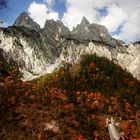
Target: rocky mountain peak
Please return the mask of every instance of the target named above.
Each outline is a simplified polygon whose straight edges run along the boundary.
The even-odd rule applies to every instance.
[[[14,24],[14,26],[24,26],[30,29],[38,31],[40,28],[40,26],[29,17],[28,13],[24,12],[22,12],[17,18]]]
[[[76,28],[73,29],[72,34],[82,34],[80,33],[84,34],[84,33],[89,31],[89,28],[91,25],[88,20],[84,17],[83,17],[80,24],[78,24]]]
[[[132,73],[135,78],[140,79],[140,42],[133,43],[127,46],[123,45],[122,46],[123,42],[112,38],[105,26],[92,23],[92,24],[84,17],[79,25],[70,32],[69,30],[61,21],[47,20],[46,21],[44,28],[40,29],[39,25],[32,20],[26,12],[22,12],[15,22],[14,26],[6,28],[2,28],[0,31],[0,47],[6,55],[8,60],[14,60],[20,68],[22,73],[27,77],[26,74],[29,73],[32,75],[41,74],[46,71],[52,72],[56,68],[60,66],[62,61],[64,61],[72,64],[80,59],[81,55],[86,54],[95,54],[95,53],[99,56],[105,57],[119,64],[123,68],[127,70]]]
[[[20,14],[20,16],[24,16],[28,17],[28,13],[24,11]]]
[[[63,36],[67,36],[67,33],[68,35],[70,31],[69,30],[65,25],[64,27],[64,24],[60,21],[59,20],[55,21],[52,19],[50,20],[46,20],[45,25],[43,29],[40,31],[44,34],[46,34],[50,36],[56,36],[57,35],[62,37]]]
[[[91,25],[89,21],[84,17],[83,17],[81,22],[80,25],[83,26],[90,26]]]
[[[107,45],[115,47],[114,46],[122,45],[123,43],[123,42],[112,38],[108,32],[108,31],[105,26],[96,24],[95,23],[91,24],[90,23],[84,16],[80,24],[75,28],[73,30],[70,35],[72,39],[78,40],[80,42],[90,41],[101,42]]]

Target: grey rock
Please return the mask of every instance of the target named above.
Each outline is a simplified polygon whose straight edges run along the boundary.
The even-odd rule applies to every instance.
[[[45,52],[47,52],[52,60],[53,61],[55,61],[59,56],[61,52],[62,48],[62,42],[63,38],[65,38],[70,32],[68,28],[64,26],[62,22],[58,20],[59,21],[50,20],[46,20],[46,22],[44,28],[40,30],[40,34]]]
[[[15,22],[14,25],[15,26],[24,26],[30,29],[38,31],[40,28],[40,27],[37,23],[32,20],[26,12],[22,12],[18,17]]]
[[[72,32],[71,33],[71,38],[73,38],[79,41],[79,42],[83,42],[87,40],[92,40],[93,34],[92,36],[91,29],[91,25],[88,20],[84,17],[83,18],[80,24],[76,26],[78,27],[74,28]]]
[[[78,61],[83,54],[95,54],[95,53],[99,56],[105,57],[113,61],[118,64],[123,68],[130,72],[132,75],[138,79],[140,79],[140,42],[133,43],[127,46],[123,45],[122,41],[112,38],[105,27],[101,25],[95,24],[90,24],[88,20],[84,17],[79,25],[70,32],[68,28],[64,26],[61,21],[47,20],[43,29],[38,30],[37,28],[32,28],[35,26],[30,27],[23,19],[29,16],[25,13],[23,13],[23,18],[20,19],[24,22],[14,23],[18,26],[13,26],[6,28],[0,28],[0,47],[6,55],[7,62],[11,60],[15,61],[21,70],[25,74],[23,74],[27,79],[27,73],[31,73],[33,75],[39,75],[47,71],[52,72],[56,68],[60,67],[63,61],[73,64]],[[29,24],[32,25],[34,24]]]
[[[68,28],[64,26],[62,22],[58,20],[59,21],[54,21],[53,19],[51,20],[46,20],[44,28],[40,30],[41,35],[43,35],[47,37],[52,38],[57,41],[61,38],[59,37],[63,38],[61,37],[66,37],[70,32]]]
[[[92,41],[101,42],[107,45],[115,47],[116,46],[121,45],[125,42],[119,41],[117,40],[112,38],[108,32],[108,31],[105,26],[96,24],[95,23],[91,24],[89,22],[84,16],[80,24],[75,28],[74,28],[69,37],[72,39],[78,40],[79,42]]]
[[[33,30],[31,30],[25,27],[21,27],[13,26],[2,30],[0,36],[0,38],[1,42],[0,47],[7,55],[7,61],[13,60],[17,63],[20,68],[33,74],[38,74],[44,71],[47,66],[48,63],[51,63],[51,59],[49,59],[48,54],[45,52],[44,51],[39,33]]]
[[[136,43],[131,43],[126,47],[124,52],[122,53],[123,52],[118,52],[116,59],[117,59],[119,65],[128,71],[136,78],[139,80],[140,80],[140,54],[139,56],[140,52],[140,43],[138,42],[134,42]]]

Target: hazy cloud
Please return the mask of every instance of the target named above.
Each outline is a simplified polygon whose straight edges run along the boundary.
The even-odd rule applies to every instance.
[[[55,5],[55,0],[44,0],[44,4],[45,2],[49,8],[50,6],[50,9],[53,5],[54,3]]]
[[[46,4],[42,4],[34,2],[32,2],[29,7],[28,10],[29,13],[31,18],[36,22],[43,28],[45,23],[46,19],[51,19],[58,20],[59,18],[59,16],[57,12],[53,12],[55,11],[49,9]]]
[[[119,35],[119,38],[123,39],[127,41],[137,41],[139,40],[140,42],[140,10],[138,9],[137,9],[133,11],[128,19],[128,20],[124,25],[122,29],[122,31]]]
[[[108,9],[108,14],[106,16],[102,17],[99,18],[98,22],[101,24],[105,25],[110,32],[115,32],[119,27],[121,25],[125,23],[128,17],[126,13],[119,7],[116,5],[111,5]]]

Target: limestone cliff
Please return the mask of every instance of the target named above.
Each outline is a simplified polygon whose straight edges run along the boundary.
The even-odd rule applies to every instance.
[[[61,21],[47,20],[45,26],[41,29],[26,13],[22,13],[18,18],[13,26],[6,28],[0,28],[0,48],[6,55],[7,62],[11,59],[15,61],[26,79],[28,75],[38,75],[42,74],[46,72],[52,72],[55,68],[59,67],[62,61],[68,62],[73,64],[80,59],[81,55],[86,54],[92,54],[96,53],[99,56],[103,56],[109,59],[114,61],[114,63],[118,63],[122,68],[128,71],[135,77],[140,80],[140,42],[132,43],[128,46],[124,45],[123,41],[117,40],[111,37],[107,30],[104,26],[95,24],[90,24],[86,18],[84,17],[79,25],[70,32],[68,28],[64,26]]]

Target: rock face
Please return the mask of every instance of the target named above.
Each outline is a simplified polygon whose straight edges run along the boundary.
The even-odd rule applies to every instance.
[[[47,57],[44,52],[42,46],[41,48],[41,43],[40,36],[36,31],[32,31],[28,29],[25,27],[20,28],[18,27],[14,27],[14,26],[3,30],[0,34],[0,38],[1,42],[0,47],[6,53],[7,61],[11,61],[9,60],[12,59],[18,64],[18,66],[26,71],[36,74],[38,74],[44,71],[47,66],[48,63],[50,63],[48,59],[46,59]]]
[[[121,66],[128,71],[135,77],[140,80],[140,43],[134,43],[132,44],[133,43],[129,44],[127,48],[124,49],[126,50],[122,53],[118,53],[117,58],[117,60],[120,65]]]
[[[45,26],[44,27],[41,31],[41,33],[48,35],[49,37],[53,37],[57,39],[59,37],[66,37],[70,32],[68,28],[64,26],[62,22],[58,20],[57,22],[52,19],[53,20],[46,20]]]
[[[90,41],[94,41],[101,42],[107,45],[109,45],[115,47],[115,46],[123,44],[123,42],[118,40],[113,39],[109,34],[108,31],[105,26],[96,24],[92,23],[94,24],[90,24],[88,20],[84,17],[83,18],[80,25],[79,25],[75,28],[74,29],[71,33],[71,38],[75,39],[81,42]]]
[[[40,28],[40,27],[37,23],[32,20],[26,12],[22,12],[18,17],[15,22],[14,25],[15,26],[24,26],[30,29],[38,31]]]
[[[6,59],[8,63],[11,59],[15,61],[18,65],[26,80],[29,80],[33,76],[42,74],[46,72],[52,72],[56,68],[60,66],[63,61],[68,62],[72,64],[80,59],[81,55],[86,54],[92,54],[96,53],[99,56],[103,56],[119,64],[123,68],[130,72],[133,76],[140,80],[140,44],[139,42],[132,44],[128,46],[123,45],[123,42],[115,39],[110,36],[107,30],[104,26],[95,24],[90,24],[86,18],[83,18],[80,25],[76,25],[78,26],[70,32],[68,28],[64,26],[61,21],[47,20],[45,24],[44,28],[40,29],[35,22],[34,23],[26,13],[22,13],[18,18],[13,26],[6,28],[0,29],[0,48],[6,55]]]

